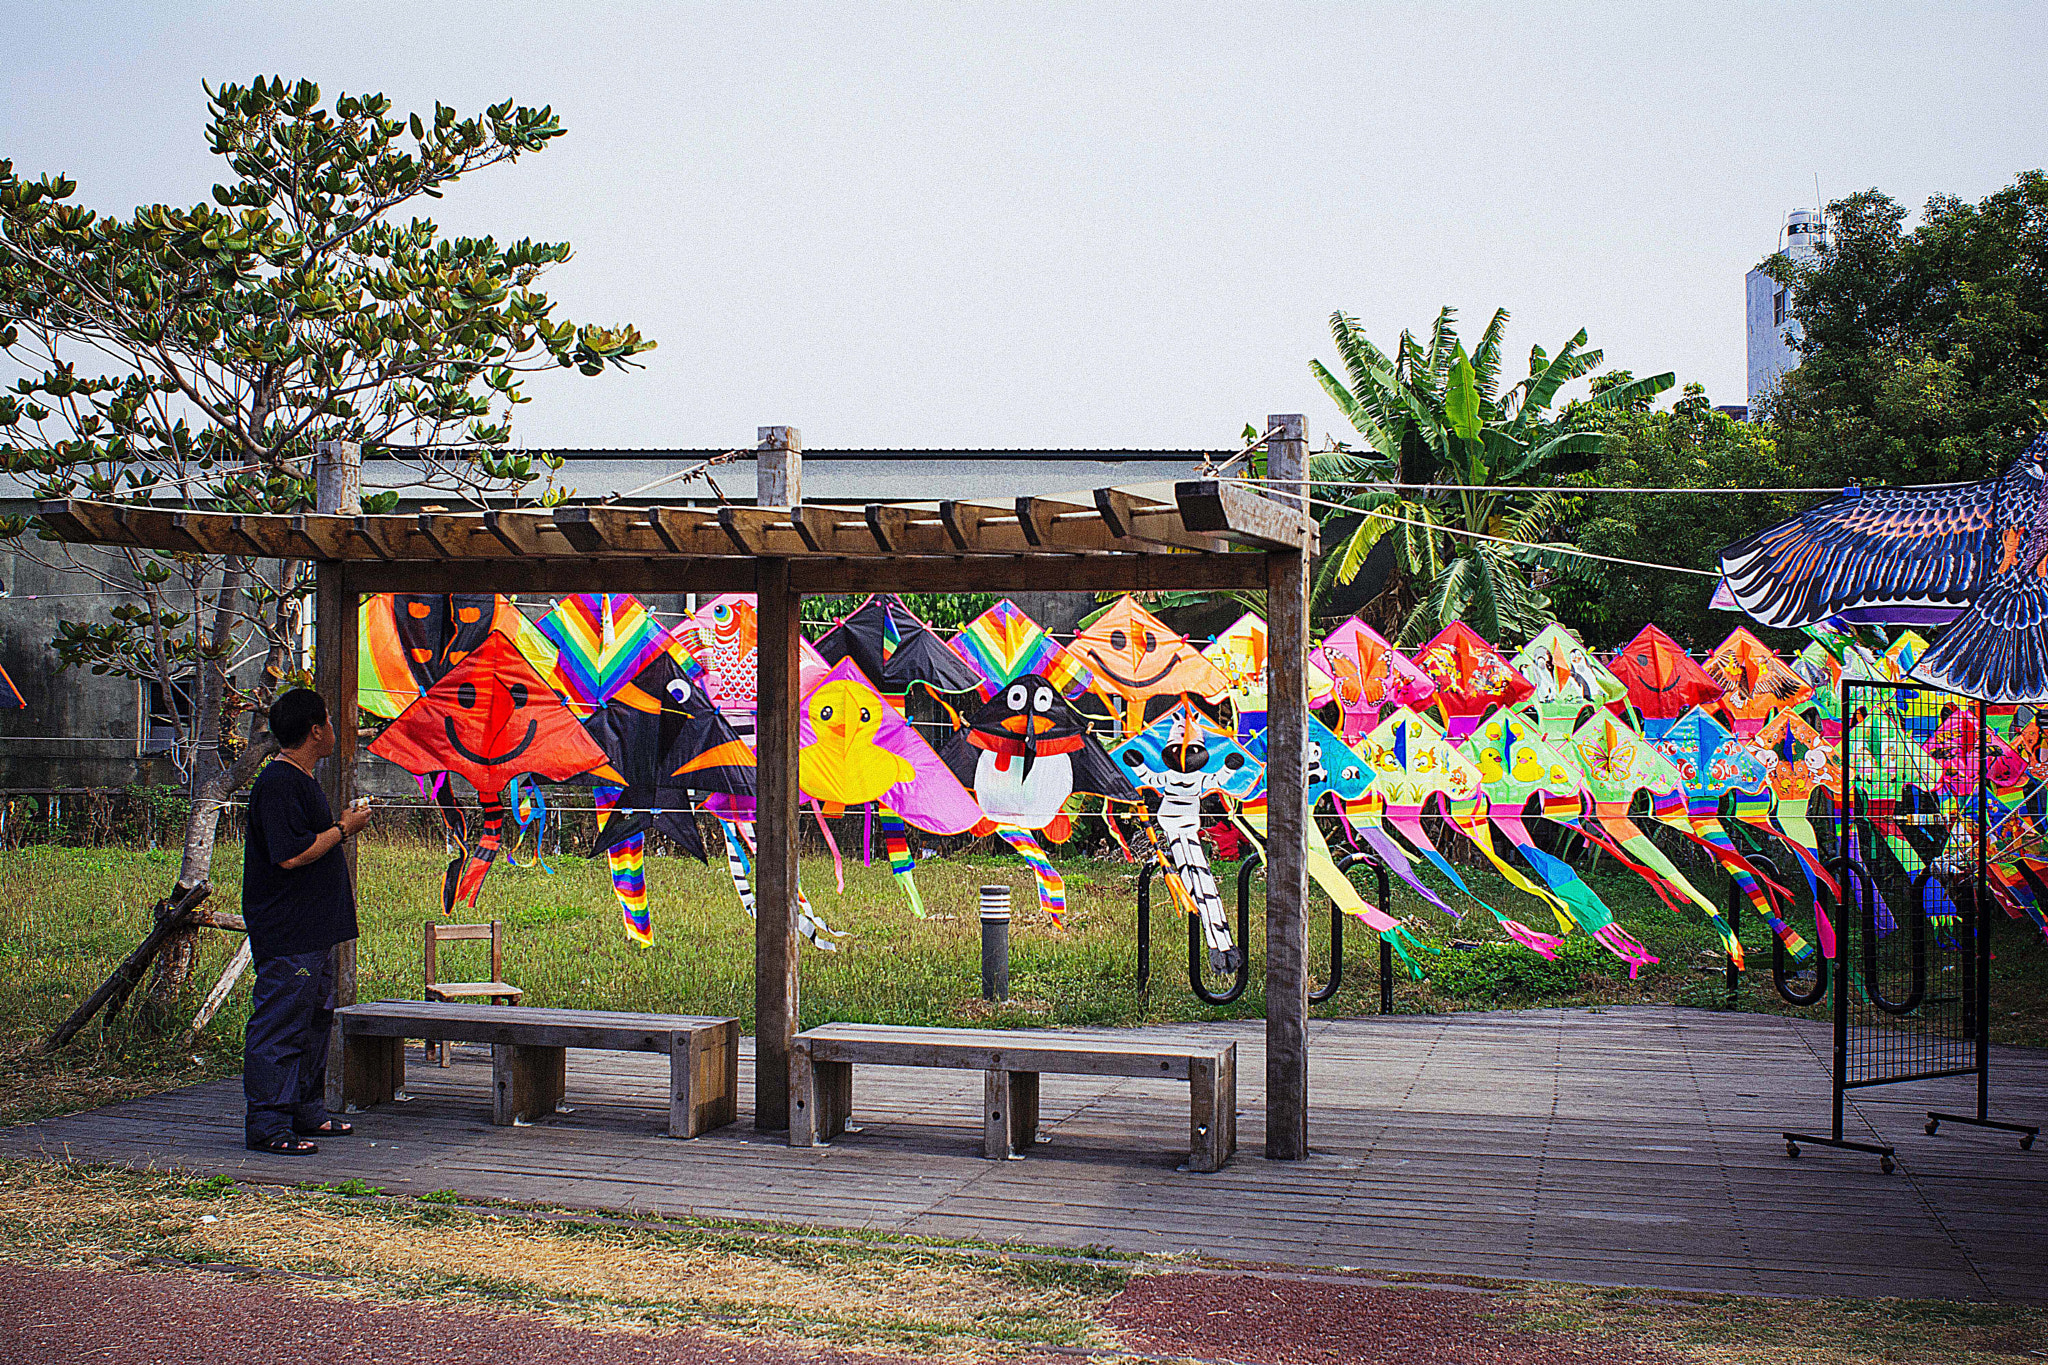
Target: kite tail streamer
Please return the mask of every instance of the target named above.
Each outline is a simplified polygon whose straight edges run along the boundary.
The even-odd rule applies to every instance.
[[[810,802],[813,815],[824,841],[832,855],[837,889],[840,894],[844,895],[844,864],[840,851],[819,802],[814,798]]]
[[[607,859],[614,891],[621,907],[623,923],[629,938],[644,948],[652,945],[652,936],[644,879],[644,834],[634,834],[607,849]]]
[[[484,880],[499,850],[505,809],[497,794],[478,793],[483,815],[483,831],[463,868],[461,877],[455,889],[454,903],[475,906]]]
[[[1539,848],[1517,812],[1506,815],[1491,813],[1491,821],[1561,900],[1566,903],[1576,924],[1629,966],[1632,980],[1643,966],[1655,965],[1659,960],[1620,926],[1598,895],[1578,877],[1572,866]]]
[[[1743,947],[1718,908],[1693,886],[1657,846],[1625,814],[1607,814],[1596,811],[1596,822],[1638,864],[1654,873],[1653,887],[1660,880],[1691,901],[1705,913],[1723,944],[1729,958],[1739,968],[1744,965]]]
[[[905,822],[896,813],[878,805],[877,810],[892,873],[901,886],[913,911],[918,918],[926,918],[927,914],[914,878],[915,864],[909,849]]]
[[[1493,842],[1491,829],[1474,799],[1462,813],[1457,805],[1451,806],[1451,817],[1454,824],[1506,879],[1552,909],[1562,927],[1569,928],[1570,922],[1560,903],[1546,891],[1539,888],[1499,856]],[[1509,918],[1498,910],[1487,907],[1510,938],[1549,960],[1555,960],[1563,944],[1562,937],[1541,931]]]
[[[1033,872],[1041,910],[1051,918],[1056,926],[1064,928],[1065,899],[1063,878],[1053,866],[1031,832],[1013,825],[996,824],[995,831],[1027,864]]]
[[[1165,836],[1166,850],[1192,904],[1196,909],[1212,965],[1218,972],[1234,972],[1242,961],[1242,949],[1234,943],[1220,892],[1199,839],[1200,815],[1195,809],[1170,812],[1163,808],[1154,819]]]
[[[1420,820],[1421,808],[1388,806],[1387,814],[1394,827],[1414,848],[1467,897],[1498,918],[1498,912],[1472,892],[1458,872],[1434,845]]]
[[[1716,815],[1679,816],[1674,819],[1659,814],[1659,820],[1678,829],[1710,852],[1727,873],[1733,883],[1780,940],[1796,962],[1804,962],[1813,955],[1813,947],[1782,918],[1760,884],[1766,881],[1742,856]]]
[[[1320,828],[1312,818],[1307,825],[1307,857],[1309,874],[1341,910],[1361,920],[1378,934],[1399,956],[1412,977],[1420,980],[1424,973],[1415,955],[1415,951],[1433,951],[1410,933],[1400,921],[1364,899],[1341,869],[1337,867]],[[1263,847],[1255,844],[1264,859]]]
[[[751,884],[751,824],[744,833],[733,823],[720,818],[719,823],[725,842],[728,870],[744,910],[750,919],[756,918],[756,903]],[[801,936],[823,951],[836,952],[840,946],[826,936],[838,933],[816,916],[800,887],[798,893],[798,929]]]
[[[1350,824],[1350,828],[1364,841],[1371,853],[1413,891],[1454,920],[1462,918],[1460,912],[1452,908],[1415,875],[1412,861],[1398,843],[1388,835],[1376,815],[1368,813],[1364,818]]]
[[[503,857],[510,867],[537,867],[546,874],[553,875],[555,870],[544,861],[543,848],[548,809],[544,795],[537,784],[522,784],[516,779],[508,786],[509,806],[517,827],[514,846],[504,849]],[[519,863],[514,855],[517,844],[524,840],[529,825],[533,825],[533,857],[530,863]]]

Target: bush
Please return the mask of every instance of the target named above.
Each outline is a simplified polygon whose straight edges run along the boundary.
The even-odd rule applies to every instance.
[[[1594,978],[1625,976],[1625,966],[1598,943],[1583,934],[1567,938],[1556,960],[1549,960],[1515,943],[1489,942],[1463,948],[1452,948],[1428,959],[1427,970],[1432,986],[1445,994],[1495,1002],[1571,994]]]

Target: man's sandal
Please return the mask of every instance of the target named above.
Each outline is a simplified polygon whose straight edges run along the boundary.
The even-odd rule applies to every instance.
[[[295,1127],[294,1131],[302,1136],[345,1136],[353,1132],[353,1124],[331,1117],[320,1126],[309,1128]]]
[[[265,1141],[245,1143],[247,1150],[279,1155],[312,1155],[320,1151],[317,1144],[294,1137],[282,1136]]]

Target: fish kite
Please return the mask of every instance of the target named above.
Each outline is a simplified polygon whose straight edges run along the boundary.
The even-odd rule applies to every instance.
[[[495,631],[386,727],[369,746],[371,752],[414,774],[451,772],[474,786],[483,809],[484,829],[474,848],[451,865],[444,887],[444,914],[459,903],[473,906],[498,850],[505,811],[500,797],[512,778],[528,774],[557,783],[589,772],[623,786],[624,780],[507,635]]]

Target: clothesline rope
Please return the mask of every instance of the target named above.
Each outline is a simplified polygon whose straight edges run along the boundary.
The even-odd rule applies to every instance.
[[[1843,487],[1773,487],[1705,488],[1662,486],[1586,486],[1564,485],[1536,486],[1514,485],[1473,485],[1331,480],[1310,477],[1304,480],[1285,480],[1268,477],[1239,476],[1238,482],[1281,485],[1290,488],[1306,483],[1311,486],[1422,491],[1502,493],[1531,493],[1552,492],[1567,495],[1586,493],[1619,494],[1747,495],[1806,494],[1841,496],[1850,490]]]

